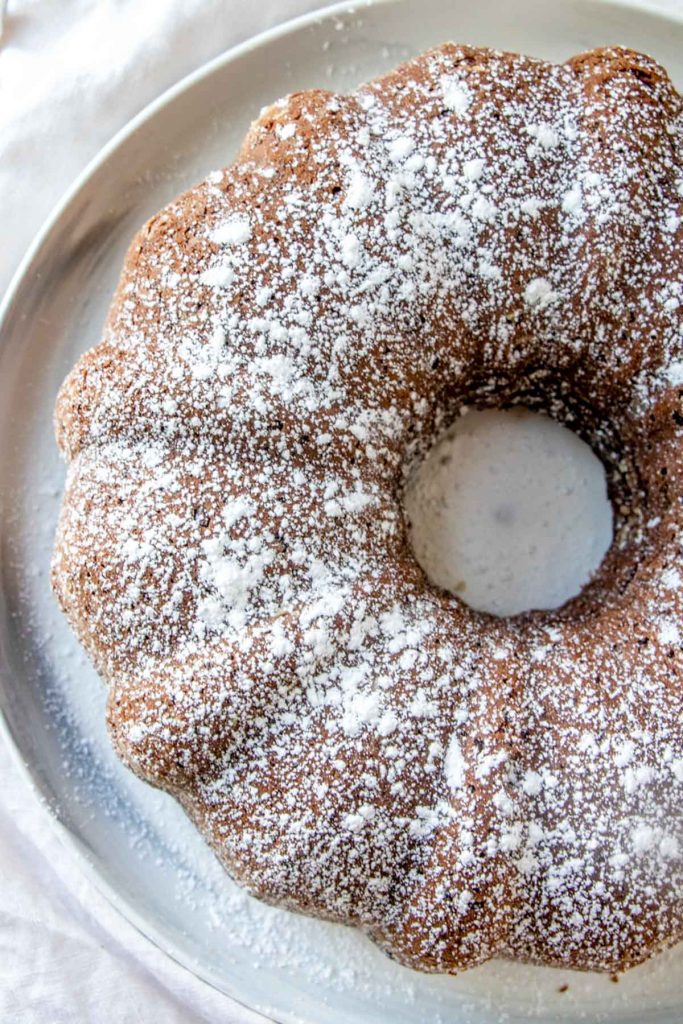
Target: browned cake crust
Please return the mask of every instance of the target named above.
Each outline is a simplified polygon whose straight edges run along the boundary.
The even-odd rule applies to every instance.
[[[81,359],[60,391],[55,424],[70,469],[54,557],[54,587],[68,619],[110,688],[109,723],[116,749],[135,773],[177,796],[233,876],[264,900],[361,927],[395,957],[422,970],[455,971],[495,956],[609,971],[635,964],[683,934],[683,740],[681,718],[683,275],[682,102],[662,68],[646,56],[622,49],[595,50],[559,66],[511,54],[448,44],[343,97],[318,90],[291,96],[267,109],[251,127],[236,162],[184,194],[144,226],[132,244],[101,343]],[[546,410],[588,439],[607,466],[616,520],[615,542],[598,574],[582,595],[558,611],[499,620],[474,612],[428,583],[409,551],[400,497],[406,470],[463,405],[520,404]]]

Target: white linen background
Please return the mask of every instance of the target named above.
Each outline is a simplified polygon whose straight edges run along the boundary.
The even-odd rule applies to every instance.
[[[70,183],[109,138],[145,105],[187,73],[229,47],[281,21],[320,6],[318,0],[10,0],[0,47],[0,294],[36,231]],[[117,914],[80,873],[72,855],[59,842],[6,750],[0,742],[0,1021],[4,1024],[144,1024],[163,1019],[165,1024],[256,1024],[264,1019],[241,1008],[168,959]],[[683,0],[643,0],[648,6],[682,12]]]

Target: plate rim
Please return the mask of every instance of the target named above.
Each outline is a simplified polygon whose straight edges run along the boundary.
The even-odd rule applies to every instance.
[[[410,0],[338,0],[278,23],[223,51],[188,73],[164,90],[121,126],[88,161],[51,209],[19,261],[0,300],[0,355],[5,346],[4,328],[24,281],[51,234],[81,192],[115,152],[147,122],[185,92],[223,67],[277,40],[326,20],[358,14],[370,8],[402,4]],[[24,758],[6,714],[0,689],[0,743],[4,743],[12,762],[39,807],[42,816],[76,867],[115,912],[145,940],[194,979],[223,995],[248,1012],[259,1014],[267,1024],[313,1024],[293,1011],[279,1011],[257,1004],[250,1005],[235,993],[231,978],[228,984],[213,971],[177,949],[174,943],[111,884],[98,868],[85,843],[62,819],[59,808],[44,791],[29,761]],[[670,11],[636,0],[588,0],[594,5],[640,12],[657,21],[683,25],[683,9]],[[0,593],[0,608],[4,598]]]

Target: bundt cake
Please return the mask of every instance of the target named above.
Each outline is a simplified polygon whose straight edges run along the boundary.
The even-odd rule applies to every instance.
[[[346,95],[315,91],[292,95],[261,112],[233,164],[182,195],[143,227],[130,248],[101,343],[80,359],[57,398],[56,435],[69,467],[53,565],[54,588],[70,622],[109,687],[108,721],[115,748],[136,774],[175,795],[234,877],[262,900],[362,928],[397,960],[423,970],[454,972],[494,956],[611,972],[642,960],[683,936],[683,576],[679,563],[683,534],[683,120],[681,99],[656,61],[623,48],[597,49],[561,64],[449,43]],[[606,466],[615,519],[615,539],[595,577],[578,597],[556,611],[498,618],[473,611],[424,577],[410,549],[401,497],[406,474],[465,404],[543,410],[587,439]]]

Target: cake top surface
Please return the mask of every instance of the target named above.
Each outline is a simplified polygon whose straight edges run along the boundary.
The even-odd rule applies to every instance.
[[[409,962],[445,967],[476,962],[495,952],[598,967],[636,959],[681,931],[682,829],[683,738],[680,730],[681,572],[680,431],[668,410],[683,379],[682,105],[661,68],[648,58],[621,50],[596,51],[563,65],[449,44],[344,97],[316,91],[292,96],[261,113],[232,168],[214,173],[151,220],[132,245],[102,344],[81,361],[62,391],[57,416],[60,443],[72,462],[55,566],[62,601],[100,670],[112,682],[111,721],[118,746],[137,771],[177,793],[230,868],[262,896],[362,924]],[[570,423],[589,408],[600,453],[625,480],[615,549],[584,598],[555,614],[498,621],[480,617],[427,583],[409,551],[400,499],[405,472],[463,404],[489,404],[501,396],[542,402]],[[668,480],[634,491],[631,479],[647,477],[637,440],[643,423],[665,423],[653,436],[651,457]],[[634,447],[633,465],[615,449],[615,435]]]

